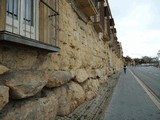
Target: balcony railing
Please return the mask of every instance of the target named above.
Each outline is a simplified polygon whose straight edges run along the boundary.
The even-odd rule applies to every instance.
[[[8,41],[23,44],[34,47],[45,49],[47,49],[51,51],[57,51],[59,50],[58,45],[59,27],[58,29],[59,20],[59,16],[58,10],[59,10],[58,6],[59,6],[58,0],[7,0],[1,0],[2,4],[0,6],[0,15],[2,15],[4,19],[0,21],[0,25],[1,41]],[[9,37],[4,36],[4,35],[8,35]]]

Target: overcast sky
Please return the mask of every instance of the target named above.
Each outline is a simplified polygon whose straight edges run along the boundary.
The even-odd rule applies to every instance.
[[[117,29],[117,33],[118,41],[122,42],[123,52],[124,56],[129,56],[133,58],[137,58],[136,57],[140,58],[143,56],[157,57],[157,53],[160,48],[160,0],[108,0],[109,2],[113,17],[115,22],[115,26]]]

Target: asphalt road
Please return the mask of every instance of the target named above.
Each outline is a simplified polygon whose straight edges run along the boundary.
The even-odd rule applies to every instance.
[[[135,68],[129,68],[127,69],[127,73],[125,74],[122,72],[117,85],[114,91],[112,99],[110,104],[107,110],[106,109],[104,120],[160,120],[160,107],[157,105],[160,105],[159,101],[157,99],[153,99],[159,97],[160,93],[160,69],[159,69],[152,67],[137,67]],[[150,97],[148,88],[153,90],[150,90],[155,92],[152,92],[157,94]],[[158,101],[156,105],[156,100]]]
[[[150,67],[133,67],[135,68],[131,68],[132,72],[135,72],[133,73],[146,84],[160,99],[160,68]]]

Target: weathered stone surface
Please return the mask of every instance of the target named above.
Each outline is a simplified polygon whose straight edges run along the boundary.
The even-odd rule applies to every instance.
[[[116,62],[119,59],[115,54],[112,49],[109,48],[108,42],[104,42],[99,36],[96,32],[93,27],[93,24],[89,22],[87,24],[79,18],[71,6],[73,6],[67,2],[69,1],[67,0],[62,0],[59,4],[60,8],[62,8],[59,12],[61,13],[59,21],[59,26],[60,30],[59,35],[59,47],[61,48],[60,52],[56,53],[43,54],[42,51],[38,51],[33,49],[28,49],[22,48],[20,49],[16,47],[14,48],[10,48],[6,47],[2,49],[0,49],[0,63],[5,64],[10,68],[13,69],[30,69],[34,68],[39,69],[48,69],[53,71],[56,70],[64,70],[69,71],[67,70],[87,69],[85,70],[94,68],[97,69],[107,64],[113,66],[113,67],[118,66]]]
[[[58,101],[55,95],[54,94],[50,94],[45,97],[37,99],[31,99],[23,101],[21,101],[13,103],[13,102],[8,105],[8,110],[3,110],[1,114],[0,112],[0,119],[3,120],[54,120],[57,113],[58,105]]]
[[[107,75],[108,74],[108,70],[106,65],[105,67],[98,69],[95,70],[96,74],[96,76],[100,77],[99,78]]]
[[[58,97],[58,105],[59,103],[57,115],[63,116],[69,114],[71,112],[70,108],[71,94],[68,94],[68,89],[66,85],[58,88],[56,88],[55,92]]]
[[[80,69],[84,69],[88,72],[88,69],[100,69],[105,66],[109,67],[111,61],[113,64],[114,65],[118,63],[115,63],[116,60],[113,61],[112,59],[119,59],[112,55],[116,53],[113,53],[110,49],[107,42],[104,43],[102,39],[100,39],[98,35],[95,31],[92,25],[93,24],[86,24],[78,18],[77,14],[74,12],[70,4],[69,4],[64,0],[63,1],[63,3],[61,0],[60,5],[63,9],[60,9],[60,13],[62,13],[60,17],[59,25],[60,29],[59,36],[59,45],[61,49],[58,53],[59,54],[50,54],[46,59],[39,67],[39,69],[63,70],[68,71],[73,71],[75,72]],[[78,80],[80,81],[84,81],[84,79],[82,80]],[[61,4],[65,3],[64,4],[64,5]]]
[[[99,79],[98,80],[100,85],[102,85],[102,84],[107,82],[108,78],[108,75],[104,76],[103,76]]]
[[[81,86],[79,84],[72,81],[73,82],[71,82],[66,85],[56,89],[55,92],[59,99],[58,98],[59,103],[58,112],[57,114],[61,116],[63,116],[67,115],[73,111],[77,106],[84,102],[85,98],[85,93]]]
[[[3,65],[8,65],[6,66],[13,70],[14,69],[22,69],[20,70],[24,69],[22,70],[26,69],[24,70],[30,69],[36,65],[36,61],[37,63],[39,59],[43,60],[41,59],[43,58],[38,58],[37,53],[34,49],[26,49],[23,47],[24,48],[14,47],[7,47],[9,46],[5,47],[2,49],[2,53],[0,50],[1,53],[0,54],[2,54],[3,59],[0,59],[1,60],[0,63],[5,64]]]
[[[10,70],[6,67],[2,65],[0,65],[0,75],[1,75],[9,71]]]
[[[84,82],[85,81],[89,78],[89,76],[86,70],[84,69],[79,69],[75,71],[75,79],[74,80],[80,83]]]
[[[93,99],[95,97],[96,97],[97,92],[100,86],[99,81],[96,79],[90,79],[86,81],[82,84],[82,86],[86,94],[86,99],[87,101]]]
[[[49,88],[58,87],[68,82],[72,79],[73,76],[72,76],[71,72],[65,71],[57,71],[51,72],[53,71],[49,71],[45,74],[47,74],[48,82],[46,86],[47,87]]]
[[[2,110],[5,105],[9,102],[9,88],[5,86],[0,86],[0,110]]]
[[[97,77],[101,77],[103,73],[101,73],[103,72],[99,69],[94,70],[96,71],[96,75]]]
[[[5,77],[6,83],[5,83],[10,89],[10,95],[11,95],[10,97],[14,99],[19,99],[26,98],[32,96],[33,96],[40,91],[41,91],[41,90],[47,83],[46,74],[45,76],[44,72],[40,71],[16,71],[18,72],[13,72],[8,75],[6,79]]]
[[[112,68],[108,68],[107,72],[108,70],[108,77],[110,77],[114,72]]]
[[[72,94],[71,99],[71,110],[73,110],[79,105],[84,102],[85,98],[85,93],[83,89],[78,83],[74,82],[70,82],[69,84],[68,82],[69,92],[70,93]]]
[[[97,77],[95,69],[90,69],[92,70],[88,69],[87,72],[89,76],[89,78],[93,78],[96,79]]]

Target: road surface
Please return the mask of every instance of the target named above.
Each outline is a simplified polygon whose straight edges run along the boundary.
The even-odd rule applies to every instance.
[[[160,94],[160,69],[152,67],[136,67],[132,68],[127,68],[127,73],[122,72],[117,85],[113,94],[113,96],[110,104],[108,109],[105,112],[105,116],[104,120],[160,120],[160,98],[159,100]]]
[[[136,68],[131,68],[131,69],[134,73],[135,74],[154,92],[155,92],[155,93],[160,99],[160,68],[150,67],[134,67]]]

